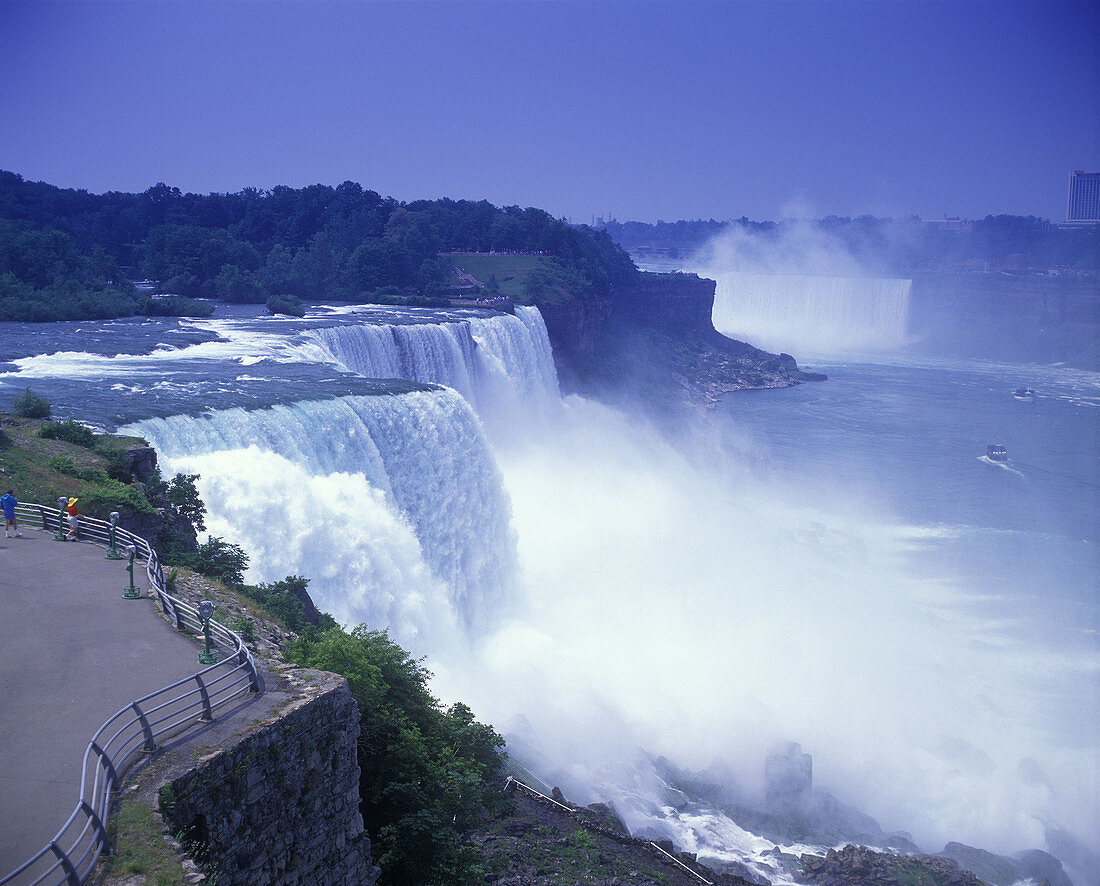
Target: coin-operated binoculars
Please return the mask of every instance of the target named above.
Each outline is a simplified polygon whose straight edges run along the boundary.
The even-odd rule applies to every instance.
[[[200,652],[197,660],[199,664],[206,665],[216,664],[219,660],[217,652],[212,649],[209,623],[214,611],[214,604],[208,600],[203,600],[199,606],[198,611],[203,624],[204,644],[204,651]]]
[[[130,545],[125,549],[129,556],[129,562],[127,567],[129,574],[130,584],[123,592],[122,597],[125,599],[141,599],[141,589],[135,586],[133,572],[135,559],[137,551],[135,545]]]
[[[67,497],[62,496],[57,499],[59,509],[58,520],[58,525],[57,532],[54,537],[54,540],[61,541],[66,541],[66,532],[65,528],[66,522],[66,513]]]
[[[115,511],[110,513],[109,517],[110,521],[109,534],[109,548],[104,559],[113,560],[123,559],[123,555],[118,550],[116,546],[116,538],[117,526],[120,516],[119,512]]]

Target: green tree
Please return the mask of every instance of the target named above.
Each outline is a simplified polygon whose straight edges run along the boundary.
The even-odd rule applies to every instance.
[[[13,414],[20,417],[31,418],[49,418],[53,409],[49,402],[35,393],[27,386],[24,393],[13,399],[11,409]]]
[[[168,502],[179,515],[185,517],[197,531],[205,531],[205,523],[206,507],[199,495],[196,484],[200,475],[177,473],[167,486],[165,496]]]
[[[466,837],[467,832],[502,802],[501,782],[503,740],[488,726],[476,722],[467,706],[457,704],[445,710],[426,688],[430,673],[382,631],[372,631],[362,624],[350,633],[335,627],[315,639],[298,642],[288,657],[300,664],[340,673],[347,679],[360,709],[361,733],[359,748],[361,810],[377,856],[389,882],[401,886],[427,886],[479,881],[483,875]]]

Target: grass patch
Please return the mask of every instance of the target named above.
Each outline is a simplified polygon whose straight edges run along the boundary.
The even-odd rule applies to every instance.
[[[186,882],[183,869],[179,859],[172,847],[165,841],[161,827],[149,805],[131,797],[123,800],[119,810],[111,825],[113,854],[110,858],[108,871],[111,876],[141,875],[154,886],[181,886]]]
[[[543,264],[544,257],[535,255],[523,255],[501,254],[496,255],[471,253],[445,256],[460,270],[484,284],[488,283],[491,276],[496,276],[500,294],[520,301],[524,295],[524,282],[528,274]]]
[[[154,511],[139,484],[124,482],[118,478],[123,475],[118,463],[128,442],[140,442],[134,439],[94,435],[94,448],[87,448],[87,438],[82,436],[79,444],[63,437],[76,435],[66,432],[55,436],[55,428],[65,424],[0,415],[5,443],[0,448],[0,492],[12,489],[20,502],[39,502],[52,510],[60,496],[80,498],[79,513],[104,518],[113,510],[150,514]]]

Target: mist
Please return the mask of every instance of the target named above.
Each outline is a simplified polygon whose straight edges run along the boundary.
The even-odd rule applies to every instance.
[[[882,269],[888,265],[885,243],[879,258],[866,243],[858,259],[838,235],[803,219],[790,221],[766,234],[733,225],[707,243],[693,259],[692,269],[717,283],[713,322],[720,332],[773,352],[790,353],[802,358],[826,354],[893,350],[908,343],[909,280],[885,275]],[[899,237],[904,236],[899,225],[886,228]]]
[[[721,758],[750,796],[761,798],[764,755],[777,740],[797,740],[814,756],[816,784],[877,818],[885,830],[908,830],[929,851],[955,839],[1003,852],[1044,845],[1042,820],[1088,821],[1094,813],[1074,786],[1089,758],[1071,747],[1055,749],[1042,710],[1051,683],[1080,667],[1080,662],[1043,659],[1014,647],[979,613],[967,588],[950,586],[920,563],[939,529],[905,524],[876,505],[874,490],[790,487],[776,477],[758,477],[739,455],[710,447],[699,453],[672,447],[653,431],[607,409],[574,399],[565,402],[556,433],[539,435],[539,446],[496,451],[515,513],[525,602],[500,627],[475,645],[479,675],[460,664],[435,664],[440,688],[469,698],[502,729],[522,715],[517,731],[549,780],[629,808],[639,800],[636,769],[626,782],[623,763],[643,750],[698,770]],[[1043,778],[1024,778],[1019,767],[1030,759]]]

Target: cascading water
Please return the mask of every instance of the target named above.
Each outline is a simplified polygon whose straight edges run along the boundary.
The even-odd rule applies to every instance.
[[[200,473],[200,489],[210,509],[211,533],[230,535],[252,555],[253,579],[273,580],[289,573],[308,573],[321,604],[349,620],[394,625],[405,640],[432,627],[429,621],[418,623],[401,597],[435,598],[433,608],[450,607],[452,619],[469,628],[481,628],[511,591],[515,577],[515,542],[508,499],[478,420],[466,402],[453,391],[444,389],[387,396],[357,396],[295,403],[250,411],[236,409],[138,422],[125,430],[149,439],[173,469]]]
[[[716,328],[725,334],[768,350],[799,355],[854,351],[877,351],[894,349],[906,344],[906,328],[911,281],[904,279],[726,272],[708,273],[717,283],[713,320]]]
[[[452,387],[475,406],[499,408],[511,405],[518,399],[532,400],[557,396],[558,384],[546,329],[536,308],[516,305],[515,316],[503,314],[437,323],[397,324],[359,324],[320,328],[307,333],[331,358],[353,372],[371,378],[397,378]]]
[[[361,324],[322,328],[311,331],[308,335],[324,347],[334,360],[341,363],[351,371],[369,378],[399,378],[425,383],[443,384],[455,389],[469,400],[473,397],[475,368],[474,353],[476,346],[466,321],[448,323],[389,325]]]

